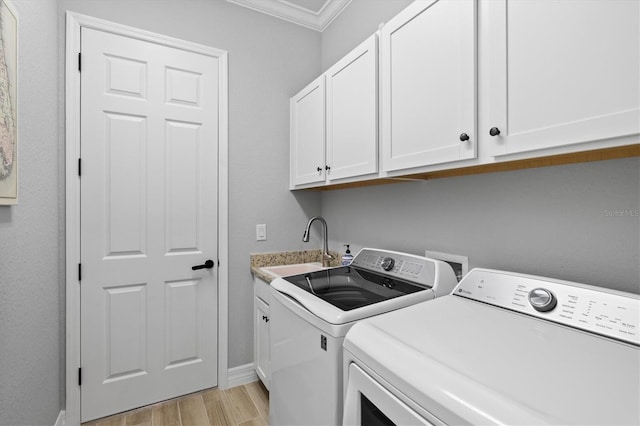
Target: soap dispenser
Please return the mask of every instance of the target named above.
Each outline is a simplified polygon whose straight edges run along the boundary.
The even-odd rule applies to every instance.
[[[346,248],[346,250],[342,258],[341,262],[343,266],[349,266],[353,259],[353,255],[352,255],[349,247],[350,245],[349,244],[345,244]]]

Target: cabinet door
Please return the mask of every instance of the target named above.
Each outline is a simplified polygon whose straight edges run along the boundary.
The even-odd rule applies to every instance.
[[[267,389],[269,389],[270,374],[269,333],[269,307],[260,297],[255,297],[255,320],[254,328],[255,338],[254,343],[255,347],[254,352],[254,357],[255,369],[257,374]]]
[[[377,172],[377,42],[377,36],[373,35],[329,69],[326,73],[327,117],[327,179],[331,180],[368,174]]]
[[[640,132],[640,74],[639,63],[640,41],[639,2],[622,0],[563,1],[554,0],[492,0],[487,2],[488,53],[490,100],[488,122],[480,131],[489,135],[490,128],[495,127],[501,132],[489,142],[493,156],[575,144],[637,134]]]
[[[382,166],[384,172],[472,158],[476,158],[476,52],[476,2],[472,0],[417,0],[395,17],[382,28],[380,43],[381,78]],[[461,137],[464,132],[469,138]]]
[[[292,186],[317,182],[323,182],[325,178],[325,83],[323,75],[311,83],[291,99],[290,104],[291,120],[290,151],[290,169]]]

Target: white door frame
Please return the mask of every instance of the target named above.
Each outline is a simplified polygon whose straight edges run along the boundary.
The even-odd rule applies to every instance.
[[[66,12],[66,102],[65,141],[66,159],[66,317],[66,402],[65,423],[69,425],[80,424],[80,387],[78,383],[78,369],[80,365],[80,283],[78,273],[78,266],[80,262],[80,179],[78,175],[78,162],[80,151],[80,73],[78,69],[78,54],[80,50],[80,37],[81,27],[89,28],[172,47],[214,57],[219,60],[219,141],[218,170],[219,175],[218,202],[218,255],[220,264],[218,270],[218,388],[225,389],[228,385],[228,213],[228,87],[227,52],[222,50],[169,37],[103,20],[71,12]]]

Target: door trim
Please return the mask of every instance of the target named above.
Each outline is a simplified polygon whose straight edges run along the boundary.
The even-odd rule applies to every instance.
[[[219,259],[218,276],[218,387],[224,389],[228,387],[228,279],[229,272],[228,253],[228,60],[226,51],[182,40],[67,11],[66,15],[65,104],[65,138],[66,216],[65,220],[66,254],[65,270],[66,274],[66,375],[66,424],[80,424],[80,387],[78,383],[78,369],[80,365],[80,282],[78,278],[78,265],[80,261],[80,180],[78,174],[78,159],[80,155],[80,74],[78,68],[78,54],[80,50],[80,33],[82,27],[98,30],[215,57],[219,60],[219,95],[218,186],[218,255]]]

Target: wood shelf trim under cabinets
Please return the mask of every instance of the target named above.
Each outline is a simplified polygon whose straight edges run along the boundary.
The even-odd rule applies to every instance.
[[[564,154],[487,164],[430,172],[404,175],[391,178],[381,178],[362,181],[328,185],[319,187],[308,188],[303,190],[324,191],[371,186],[410,181],[418,181],[478,174],[510,171],[570,164],[634,157],[640,157],[640,144],[600,149],[595,150]]]

